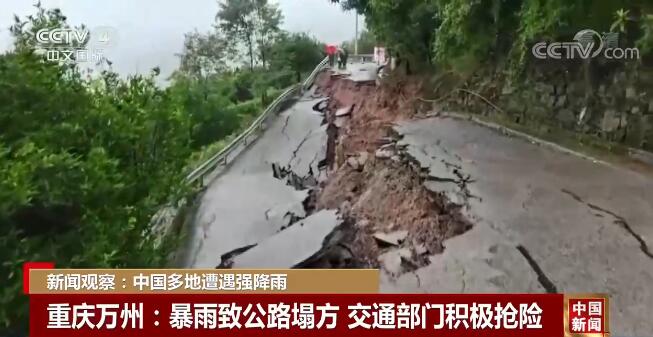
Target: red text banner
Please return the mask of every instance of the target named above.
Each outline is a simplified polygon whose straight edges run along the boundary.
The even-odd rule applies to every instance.
[[[484,336],[561,337],[565,335],[564,298],[562,294],[521,294],[515,295],[481,294],[477,295],[415,294],[308,295],[304,294],[126,294],[101,295],[79,294],[30,295],[30,337],[151,336],[181,337],[194,336],[286,336],[290,333],[297,336],[424,336]]]

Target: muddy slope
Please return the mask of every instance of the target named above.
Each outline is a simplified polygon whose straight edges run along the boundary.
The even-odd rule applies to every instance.
[[[315,209],[338,209],[350,227],[345,231],[349,234],[340,240],[339,245],[345,247],[355,266],[380,267],[389,274],[397,276],[428,264],[428,256],[442,252],[444,239],[462,234],[473,226],[462,214],[461,205],[451,202],[443,194],[425,189],[424,184],[429,178],[425,171],[397,143],[399,137],[392,129],[394,123],[415,117],[419,112],[419,105],[416,98],[420,90],[419,84],[414,82],[397,82],[376,86],[373,82],[361,83],[323,73],[317,78],[318,92],[329,98],[328,103],[315,107],[325,112],[325,121],[328,125],[327,163],[328,169],[327,178],[319,184],[315,194]],[[324,267],[336,267],[323,260],[315,266]]]

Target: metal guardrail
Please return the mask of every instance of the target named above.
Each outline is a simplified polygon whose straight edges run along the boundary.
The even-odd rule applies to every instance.
[[[303,91],[308,90],[315,80],[320,71],[322,71],[326,66],[328,62],[328,57],[325,57],[315,68],[313,71],[307,78],[302,85],[302,89]]]
[[[289,98],[294,96],[308,89],[312,85],[320,71],[323,70],[328,62],[328,58],[325,58],[319,63],[303,83],[296,84],[288,88],[273,101],[250,126],[225,147],[217,153],[212,156],[189,174],[184,181],[189,185],[198,183],[203,186],[205,176],[212,172],[220,165],[226,165],[230,154],[242,144],[246,144],[247,138],[257,131],[261,130],[266,119],[273,113],[277,113],[280,106],[284,102]]]

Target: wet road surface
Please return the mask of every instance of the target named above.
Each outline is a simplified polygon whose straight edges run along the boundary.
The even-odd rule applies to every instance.
[[[192,241],[194,248],[187,262],[188,266],[200,268],[213,268],[219,264],[221,255],[238,248],[257,243],[277,233],[288,221],[287,213],[299,217],[305,216],[302,203],[308,195],[308,191],[299,191],[273,176],[272,164],[278,164],[282,166],[292,165],[298,172],[307,172],[310,168],[318,172],[317,164],[325,154],[326,134],[321,124],[322,117],[312,111],[312,106],[319,101],[304,98],[274,119],[268,128],[255,143],[236,158],[233,164],[211,182],[202,198],[196,217]]]
[[[214,268],[220,264],[222,255],[243,247],[261,243],[234,260],[234,266],[284,268],[293,266],[284,264],[291,262],[313,250],[310,255],[320,248],[319,244],[327,233],[318,234],[340,222],[336,217],[317,213],[296,224],[315,224],[315,230],[293,231],[286,233],[282,230],[294,218],[302,218],[306,216],[302,202],[308,197],[308,190],[299,190],[273,175],[273,164],[289,169],[299,177],[312,176],[319,179],[323,173],[317,165],[325,159],[327,142],[326,125],[322,125],[323,117],[311,108],[324,98],[313,98],[314,92],[308,91],[295,104],[272,119],[264,132],[250,147],[243,149],[231,165],[215,177],[202,197],[195,217],[190,240],[192,245],[184,263],[187,267],[202,268]],[[375,64],[350,64],[346,74],[356,81],[368,81],[374,78],[376,68]],[[287,245],[296,249],[278,250],[279,240],[286,241]],[[311,242],[313,244],[299,245],[299,241]]]
[[[427,188],[447,193],[451,199],[466,203],[466,214],[474,224],[474,228],[465,234],[446,241],[444,254],[431,257],[432,264],[394,281],[386,279],[381,287],[390,292],[423,292],[436,293],[459,292],[528,292],[609,293],[611,297],[611,324],[612,334],[630,336],[650,336],[653,331],[653,322],[647,308],[653,307],[653,256],[651,252],[653,237],[653,180],[649,177],[627,169],[602,164],[531,143],[519,138],[513,138],[466,120],[451,118],[433,118],[404,123],[395,128],[404,137],[401,143],[407,145],[407,152],[435,177],[425,184]]]

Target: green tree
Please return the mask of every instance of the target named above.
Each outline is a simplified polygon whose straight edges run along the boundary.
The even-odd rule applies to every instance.
[[[280,26],[283,20],[283,17],[280,10],[276,4],[269,4],[267,0],[255,0],[256,24],[255,34],[256,32],[259,55],[263,68],[266,68],[268,63],[268,55],[272,46],[272,45],[281,33]]]
[[[358,54],[374,54],[374,49],[377,45],[377,40],[373,33],[369,30],[365,30],[360,33],[358,40]],[[354,52],[355,48],[356,41],[353,39],[343,43],[345,48],[352,53]]]
[[[230,98],[235,94],[233,83],[220,74],[200,80],[189,77],[177,77],[168,90],[190,119],[191,128],[190,133],[192,148],[196,150],[222,139],[237,131],[240,125],[240,117],[228,110],[233,103]]]
[[[11,31],[15,38],[15,49],[0,55],[0,253],[2,286],[0,304],[0,334],[7,330],[25,330],[27,314],[27,300],[21,293],[20,269],[23,262],[36,260],[55,261],[62,267],[142,267],[163,265],[166,254],[153,245],[153,239],[149,234],[151,216],[166,202],[181,196],[185,162],[191,153],[190,120],[171,95],[154,84],[155,70],[151,76],[132,76],[123,81],[116,73],[106,72],[90,82],[82,78],[76,65],[47,61],[34,50],[35,46],[29,36],[36,27],[66,27],[66,18],[57,10],[46,10],[37,5],[37,15],[28,17],[25,21],[17,20]]]
[[[341,4],[345,10],[353,10],[365,15],[366,25],[371,32],[387,47],[400,54],[403,58],[410,59],[418,63],[430,63],[432,54],[432,47],[434,32],[437,24],[435,7],[432,1],[418,0],[329,0]]]
[[[229,44],[224,36],[218,31],[202,34],[196,31],[185,35],[183,51],[179,54],[180,60],[179,72],[198,78],[204,78],[210,75],[222,72],[226,69],[226,53],[228,53]]]
[[[315,66],[323,57],[323,44],[312,38],[307,33],[283,33],[280,37],[271,47],[271,65],[273,69],[280,70],[289,70],[295,73],[303,73],[311,71]]]
[[[257,58],[257,54],[261,59],[265,67],[266,60],[266,52],[275,36],[279,31],[279,27],[282,22],[282,16],[280,10],[275,5],[271,5],[267,0],[225,0],[219,3],[219,11],[216,16],[218,27],[224,31],[232,43],[233,49],[236,53],[240,50],[244,48],[249,61],[249,68],[253,71]]]
[[[367,15],[369,10],[369,4],[370,0],[328,0],[332,3],[336,3],[340,4],[343,10],[347,11],[354,10],[360,14]]]

